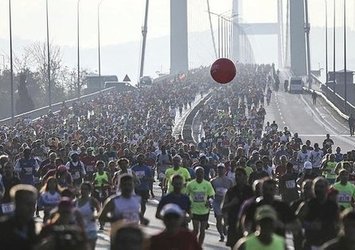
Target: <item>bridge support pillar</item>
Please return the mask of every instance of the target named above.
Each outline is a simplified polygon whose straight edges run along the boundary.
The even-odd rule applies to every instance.
[[[175,74],[188,71],[188,47],[187,10],[187,0],[170,0],[170,73]]]
[[[291,68],[292,72],[297,76],[303,76],[307,75],[306,64],[306,51],[305,32],[304,5],[304,1],[300,0],[294,1],[296,0],[288,0],[290,5],[290,23],[289,21],[290,27],[290,46]]]

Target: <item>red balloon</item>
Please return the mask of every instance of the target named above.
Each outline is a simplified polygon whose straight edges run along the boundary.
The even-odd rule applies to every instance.
[[[210,70],[210,73],[212,77],[215,81],[219,83],[224,84],[228,83],[232,81],[236,75],[236,68],[233,62],[230,60],[226,58],[220,58],[213,63]]]

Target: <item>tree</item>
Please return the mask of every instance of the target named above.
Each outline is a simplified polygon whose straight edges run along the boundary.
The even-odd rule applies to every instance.
[[[16,108],[17,114],[19,114],[27,112],[34,109],[34,103],[31,97],[28,92],[28,90],[26,84],[26,72],[22,72],[18,74],[19,81],[18,88],[18,97],[16,101]]]

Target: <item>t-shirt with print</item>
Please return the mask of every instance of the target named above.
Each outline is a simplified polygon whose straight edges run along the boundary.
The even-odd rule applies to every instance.
[[[230,188],[233,186],[233,182],[226,176],[222,176],[224,177],[218,177],[212,180],[211,183],[214,188],[216,194],[215,195],[215,200],[221,202],[222,202],[223,199],[225,195],[229,188]]]
[[[345,208],[349,208],[353,206],[351,204],[355,196],[355,186],[347,181],[346,185],[342,185],[340,182],[336,182],[332,187],[339,191],[339,193],[337,196],[337,201],[339,205]]]
[[[132,170],[135,174],[138,179],[139,179],[140,182],[141,183],[136,186],[136,190],[143,191],[149,190],[150,189],[150,185],[152,174],[151,170],[148,166],[142,165],[136,165],[132,167]]]
[[[209,213],[209,209],[206,205],[207,200],[209,196],[214,196],[215,194],[214,190],[210,182],[204,180],[200,183],[199,183],[195,180],[194,180],[189,183],[188,183],[186,191],[190,198],[191,202],[191,210],[192,214],[202,215],[207,214]]]

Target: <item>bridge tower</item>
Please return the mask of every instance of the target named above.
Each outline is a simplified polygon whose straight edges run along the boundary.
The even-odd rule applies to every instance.
[[[305,29],[305,20],[304,5],[304,1],[300,1],[286,0],[289,1],[289,9],[290,17],[289,23],[290,27],[290,53],[291,69],[293,73],[297,76],[303,76],[307,75],[306,62],[306,52]]]
[[[170,0],[170,73],[175,74],[188,71],[188,31],[187,5],[187,0]]]
[[[306,53],[304,9],[304,1],[298,0],[277,0],[277,23],[244,23],[240,21],[242,16],[242,4],[243,0],[233,0],[233,9],[232,13],[233,27],[232,57],[234,61],[245,61],[241,57],[241,50],[246,49],[241,47],[241,35],[264,35],[275,34],[278,38],[278,64],[279,68],[285,67],[284,57],[283,53],[290,54],[290,64],[292,72],[296,75],[301,76],[306,75]],[[289,16],[286,17],[286,25],[290,26],[286,28],[286,32],[284,31],[283,2],[287,1],[288,10]],[[290,41],[283,35],[290,36]],[[285,47],[290,51],[285,51]],[[261,0],[253,0],[256,1],[263,1]],[[291,46],[288,46],[288,41]]]

